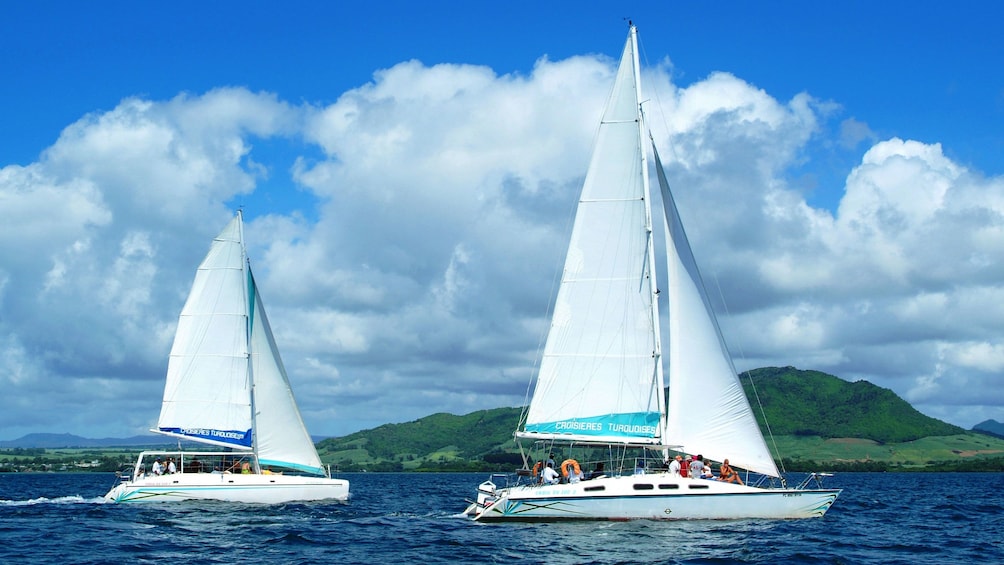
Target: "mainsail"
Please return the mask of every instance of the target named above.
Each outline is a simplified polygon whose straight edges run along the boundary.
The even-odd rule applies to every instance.
[[[162,433],[196,441],[230,448],[250,450],[252,446],[251,386],[248,370],[248,307],[244,249],[242,241],[242,226],[239,213],[214,240],[208,253],[198,268],[189,296],[182,310],[169,360],[163,402],[157,430]]]
[[[234,449],[256,451],[261,465],[276,465],[324,475],[320,460],[299,413],[249,265],[243,240],[242,214],[238,214],[214,240],[207,255],[199,267],[188,299],[182,311],[170,357],[162,407],[156,432],[198,442]]]
[[[558,294],[535,389],[521,437],[550,438],[622,443],[653,444],[661,442],[663,381],[658,328],[658,311],[653,275],[654,256],[645,149],[638,98],[637,53],[629,36],[611,97],[607,102],[579,202]]]

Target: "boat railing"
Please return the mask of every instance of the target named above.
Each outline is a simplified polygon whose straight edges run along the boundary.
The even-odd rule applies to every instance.
[[[135,466],[131,464],[121,465],[121,467],[115,471],[115,474],[118,479],[122,481],[127,481],[132,479],[134,474]]]
[[[176,472],[180,474],[187,473],[243,473],[245,465],[252,474],[257,467],[254,454],[249,452],[229,451],[216,451],[152,450],[141,452],[135,464],[129,471],[134,476],[142,476],[152,469],[152,462],[160,458],[166,466],[167,458],[174,458],[176,465]],[[264,468],[260,472],[267,472]]]
[[[814,482],[816,487],[820,489],[824,488],[822,483],[823,477],[828,477],[833,476],[831,473],[812,472],[804,479],[799,484],[796,489],[800,490],[808,488],[810,482]]]

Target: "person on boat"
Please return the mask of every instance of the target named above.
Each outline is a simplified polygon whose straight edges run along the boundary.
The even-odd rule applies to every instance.
[[[670,474],[675,476],[681,474],[681,464],[682,458],[680,455],[676,455],[674,459],[670,463],[668,469]]]
[[[717,477],[715,477],[709,464],[705,463],[702,472],[701,478],[711,480],[717,480]]]
[[[251,474],[251,468],[250,464],[246,461],[244,461],[241,465],[240,470],[241,468],[241,474]]]
[[[579,463],[574,459],[569,458],[562,462],[561,469],[562,476],[566,479],[568,483],[576,483],[583,479],[583,475]]]
[[[680,470],[680,476],[685,478],[689,476],[689,456],[683,456],[682,458]]]
[[[644,459],[636,459],[636,466],[634,472],[635,475],[641,475],[645,474],[645,463]]]
[[[174,474],[177,472],[177,468],[173,459],[174,458],[169,458],[168,460],[167,469],[167,473],[170,474]]]
[[[532,468],[531,474],[534,482],[538,484],[542,481],[542,477],[541,473],[545,463],[541,460],[535,462]]]
[[[164,469],[159,457],[155,459],[155,460],[151,468],[151,473],[154,475],[163,475]]]
[[[731,467],[728,459],[725,459],[720,467],[718,480],[725,482],[732,482],[743,485],[743,481],[737,472],[733,469]]]
[[[560,479],[560,475],[554,468],[551,462],[547,462],[544,469],[542,473],[542,480],[543,484],[558,484]]]
[[[694,455],[692,460],[689,464],[689,473],[690,477],[695,478],[701,478],[703,471],[704,466],[703,459],[703,455]]]
[[[605,476],[605,464],[602,462],[598,462],[595,467],[593,471],[589,474],[588,480],[589,480]]]
[[[553,468],[556,467],[556,464],[553,453],[550,453],[548,458],[546,460],[544,465],[549,466]]]

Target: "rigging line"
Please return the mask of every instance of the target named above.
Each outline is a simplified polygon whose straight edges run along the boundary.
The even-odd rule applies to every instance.
[[[646,84],[653,85],[652,92],[656,107],[665,131],[665,141],[669,150],[667,155],[676,156],[676,152],[674,148],[673,139],[671,134],[672,130],[669,125],[668,120],[661,101],[660,90],[654,87],[656,81],[649,80]],[[647,68],[653,67],[648,58],[647,53],[642,43],[641,34],[637,34],[638,51],[644,61]],[[669,76],[670,87],[672,87],[672,75]],[[651,128],[649,128],[650,138],[652,135]],[[646,102],[650,99],[649,97]]]

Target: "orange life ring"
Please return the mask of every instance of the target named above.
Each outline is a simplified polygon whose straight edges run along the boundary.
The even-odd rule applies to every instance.
[[[537,477],[539,476],[543,466],[543,464],[541,461],[537,461],[534,466],[533,469],[532,474],[533,472],[533,477]]]
[[[579,476],[581,473],[580,465],[576,460],[572,459],[566,459],[560,464],[562,475],[563,477],[568,478],[569,476],[569,466],[574,470],[575,476]]]

